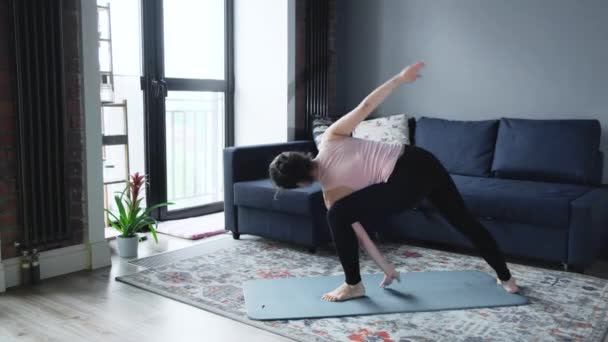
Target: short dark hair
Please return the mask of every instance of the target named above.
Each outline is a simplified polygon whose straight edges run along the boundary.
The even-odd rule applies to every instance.
[[[312,158],[310,154],[302,152],[282,152],[270,163],[269,170],[269,175],[271,179],[277,187],[285,189],[290,189],[298,187],[297,182],[308,182],[313,180],[311,174],[313,166]]]

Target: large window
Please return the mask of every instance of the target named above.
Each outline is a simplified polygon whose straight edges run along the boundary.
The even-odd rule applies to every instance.
[[[169,201],[175,204],[158,210],[159,219],[179,218],[219,211],[223,208],[223,184],[222,151],[225,146],[232,144],[233,137],[232,52],[232,0],[144,0],[144,74],[142,80],[146,99],[148,164],[150,179],[149,201],[156,203]]]
[[[113,197],[124,190],[129,175],[136,172],[146,174],[144,127],[145,111],[140,81],[142,74],[142,37],[141,4],[140,0],[97,0],[100,98],[101,102],[100,115],[103,139],[102,156],[103,160],[104,200],[105,207],[117,213]],[[106,236],[115,235],[115,230],[107,230]],[[106,226],[108,226],[108,216],[106,216]]]

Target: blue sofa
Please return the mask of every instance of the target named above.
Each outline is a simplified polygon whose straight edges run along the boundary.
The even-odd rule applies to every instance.
[[[417,121],[411,136],[414,143],[434,153],[449,171],[463,196],[468,207],[494,235],[502,249],[508,254],[527,257],[582,268],[592,263],[608,240],[608,189],[601,184],[603,155],[599,152],[600,128],[598,120],[538,120],[508,119],[481,121],[453,121],[423,117]],[[298,141],[279,144],[227,148],[224,152],[225,225],[237,240],[241,234],[250,234],[294,243],[313,251],[319,246],[331,240],[319,183],[306,188],[276,191],[268,178],[268,164],[279,152],[292,150],[317,153],[313,141]],[[423,201],[417,207],[396,216],[370,222],[362,222],[365,228],[390,238],[422,240],[463,247],[471,247],[468,241],[444,221],[427,202]]]

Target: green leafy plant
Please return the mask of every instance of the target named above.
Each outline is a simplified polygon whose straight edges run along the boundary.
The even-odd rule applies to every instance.
[[[120,237],[127,238],[136,236],[136,233],[146,228],[150,230],[156,242],[158,242],[156,227],[158,223],[150,214],[154,209],[172,204],[174,203],[162,203],[151,206],[145,209],[141,207],[142,198],[140,198],[141,190],[145,183],[145,176],[136,173],[130,177],[125,189],[114,197],[116,205],[118,209],[118,215],[105,208],[105,210],[111,217],[110,223],[112,227],[121,233]]]

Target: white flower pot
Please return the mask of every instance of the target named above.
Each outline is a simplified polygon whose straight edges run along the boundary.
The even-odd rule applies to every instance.
[[[118,253],[120,257],[127,258],[136,257],[138,252],[138,240],[139,240],[138,236],[125,238],[126,237],[117,237]]]

